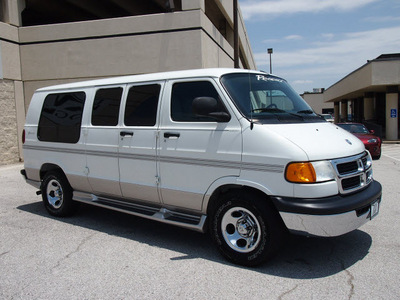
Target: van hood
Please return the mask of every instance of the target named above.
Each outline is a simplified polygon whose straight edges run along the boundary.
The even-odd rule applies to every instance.
[[[335,125],[327,122],[321,123],[291,124],[262,125],[264,126],[268,126],[268,129],[285,138],[302,149],[306,154],[310,161],[325,159],[331,159],[350,156],[359,154],[365,150],[364,144],[355,136]]]

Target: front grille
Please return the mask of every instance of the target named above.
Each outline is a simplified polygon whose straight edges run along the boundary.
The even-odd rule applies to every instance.
[[[371,158],[367,152],[361,154],[356,156],[333,160],[331,162],[334,167],[336,172],[338,185],[340,193],[345,194],[353,192],[363,188],[372,182],[372,163]]]
[[[352,177],[343,179],[342,182],[342,186],[343,190],[348,190],[356,188],[361,185],[361,180],[359,175]]]
[[[337,167],[337,169],[340,175],[343,175],[354,172],[358,170],[358,165],[357,161],[351,161],[351,162],[339,164]]]

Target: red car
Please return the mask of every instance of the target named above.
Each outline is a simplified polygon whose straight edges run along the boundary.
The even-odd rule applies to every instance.
[[[377,136],[374,135],[374,131],[369,131],[363,124],[357,123],[338,123],[336,125],[348,131],[353,134],[357,137],[364,143],[365,147],[370,153],[373,159],[379,159],[381,155],[381,139]]]

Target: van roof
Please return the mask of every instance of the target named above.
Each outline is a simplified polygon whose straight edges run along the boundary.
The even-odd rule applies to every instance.
[[[198,69],[178,71],[174,71],[158,73],[153,73],[137,75],[132,75],[116,77],[77,82],[50,86],[41,88],[36,91],[48,91],[53,90],[82,88],[86,87],[97,86],[111,85],[131,83],[163,80],[174,79],[186,78],[201,77],[213,77],[218,78],[225,74],[232,73],[265,73],[261,71],[250,70],[246,69],[222,68],[206,68],[204,69]]]

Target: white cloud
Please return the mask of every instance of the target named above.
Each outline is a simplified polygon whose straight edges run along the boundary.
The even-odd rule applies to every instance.
[[[311,80],[296,80],[292,82],[294,83],[293,84],[297,85],[298,84],[310,84],[314,82]]]
[[[322,37],[321,40],[308,44],[307,48],[293,50],[282,52],[276,48],[272,57],[273,71],[276,74],[298,84],[303,80],[305,84],[312,80],[310,78],[326,79],[329,81],[326,87],[363,65],[369,60],[373,59],[381,54],[390,53],[398,53],[400,48],[400,26],[385,28],[367,31],[347,33],[341,35],[335,34],[330,41]],[[264,66],[269,67],[269,59],[265,53],[255,53],[256,62],[259,67]]]
[[[309,44],[308,48],[292,51],[288,51],[284,52],[274,51],[274,64],[282,68],[314,64],[319,65],[351,63],[354,61],[358,63],[362,60],[372,59],[383,53],[399,52],[400,46],[400,26],[397,27],[385,28],[368,31],[348,33],[344,34],[342,39],[325,41],[319,41]],[[267,58],[264,53],[256,53],[255,58],[258,64],[262,65],[267,63]]]
[[[317,12],[331,10],[346,11],[350,11],[380,0],[300,0],[246,0],[239,3],[245,20],[255,16],[260,16],[288,14],[310,12]]]
[[[331,40],[336,36],[332,33],[325,33],[321,34],[321,36],[322,37],[327,40]]]
[[[373,17],[368,17],[364,19],[364,21],[377,23],[392,22],[396,22],[400,21],[400,16],[371,16]]]
[[[291,35],[287,36],[283,39],[288,40],[302,40],[303,38],[302,36],[298,35]]]
[[[277,39],[266,39],[264,40],[260,43],[267,44],[275,44],[281,42],[281,40]]]

